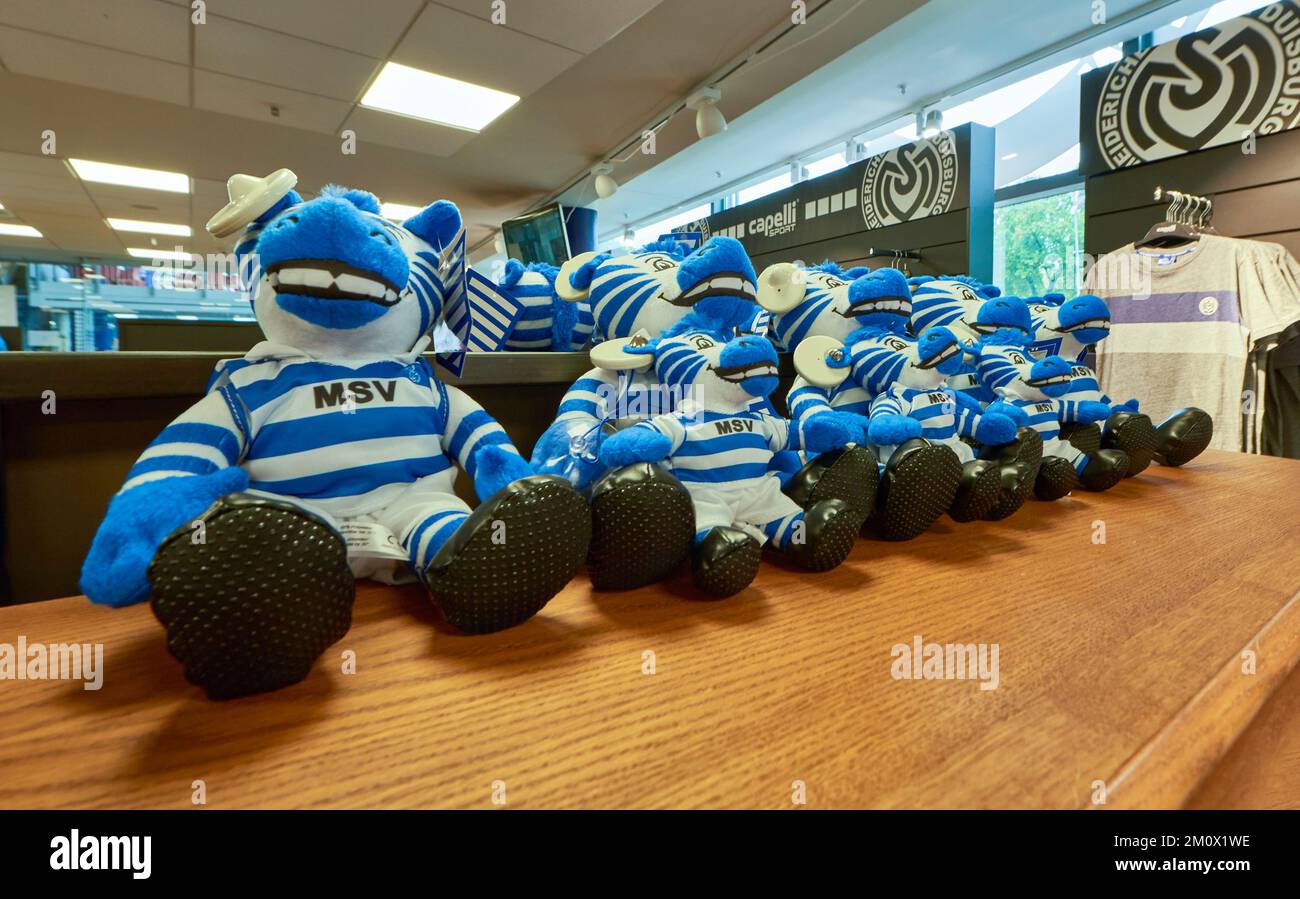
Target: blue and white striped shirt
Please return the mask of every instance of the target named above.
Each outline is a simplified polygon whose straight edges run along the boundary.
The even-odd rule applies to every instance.
[[[453,456],[472,479],[476,468],[475,451],[493,443],[514,450],[501,426],[462,392],[438,382],[426,360],[418,353],[368,360],[322,361],[264,341],[242,359],[219,362],[205,397],[163,430],[132,468],[122,490],[165,477],[203,475],[237,464],[248,473],[251,489],[306,500],[340,519],[365,514],[389,505],[413,482],[436,476],[451,493]]]
[[[673,474],[688,487],[693,484],[735,488],[754,487],[769,476],[769,465],[775,452],[786,449],[789,438],[789,424],[786,420],[761,412],[722,412],[704,411],[697,413],[677,413],[659,416],[634,426],[662,433],[671,440],[670,463]]]

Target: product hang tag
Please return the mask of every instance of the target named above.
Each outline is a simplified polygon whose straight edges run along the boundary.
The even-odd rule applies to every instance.
[[[375,522],[352,521],[340,523],[339,530],[346,543],[349,558],[377,558],[407,561],[408,556],[393,533],[385,527]]]

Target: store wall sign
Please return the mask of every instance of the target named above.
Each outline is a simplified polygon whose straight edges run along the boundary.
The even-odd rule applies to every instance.
[[[1082,87],[1081,142],[1081,168],[1086,175],[1131,166],[1296,128],[1300,123],[1300,4],[1285,0],[1251,13],[1123,58],[1110,67],[1085,74]]]
[[[952,207],[956,192],[960,162],[952,132],[945,132],[932,139],[910,144],[868,159],[864,169],[861,191],[863,220],[869,230],[948,212]]]
[[[677,232],[700,232],[705,239],[718,235],[739,238],[751,255],[759,255],[855,233],[870,231],[967,208],[969,204],[971,127],[969,123],[932,139],[916,141],[739,206],[676,228]]]

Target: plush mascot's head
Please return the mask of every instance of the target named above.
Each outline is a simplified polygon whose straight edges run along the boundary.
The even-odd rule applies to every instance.
[[[690,254],[683,243],[669,240],[655,242],[630,255],[612,256],[608,254],[579,256],[562,266],[556,284],[558,295],[572,301],[588,300],[595,319],[595,337],[601,341],[628,338],[640,331],[657,336],[698,307],[713,316],[739,299],[749,317],[747,325],[752,331],[765,328],[765,316],[753,305],[755,277],[753,267],[741,244],[733,238],[714,237]]]
[[[987,331],[981,329],[978,320],[980,309],[987,300],[1001,296],[998,288],[981,284],[973,279],[963,276],[948,278],[917,278],[912,280],[913,291],[911,317],[911,327],[914,333],[920,333],[933,326],[945,326],[954,332],[964,344],[976,342]]]
[[[758,302],[773,315],[773,331],[781,345],[793,352],[807,337],[824,337],[842,341],[859,328],[870,327],[898,333],[905,329],[911,306],[911,295],[905,276],[895,269],[869,270],[863,267],[844,270],[835,264],[828,262],[813,268],[801,268],[789,263],[780,263],[767,267],[759,278]]]
[[[675,273],[678,290],[673,304],[687,312],[655,338],[637,337],[609,341],[593,350],[592,357],[598,366],[613,370],[654,369],[658,382],[701,408],[732,410],[748,408],[757,400],[769,396],[778,384],[778,360],[776,348],[766,335],[750,331],[756,316],[754,271],[740,243],[730,238],[713,238],[684,260]]]
[[[449,201],[434,202],[398,226],[379,215],[379,201],[370,193],[331,186],[307,202],[291,189],[248,225],[236,251],[249,278],[255,315],[267,339],[313,354],[349,357],[403,353],[413,350],[438,323],[457,279],[463,276],[463,261],[458,251],[462,226],[459,211]],[[223,214],[224,210],[208,225],[211,231]],[[238,202],[232,180],[232,207]]]
[[[1081,295],[1067,301],[1062,294],[1044,296],[1036,301],[1031,300],[1029,307],[1036,333],[1035,343],[1030,349],[1036,354],[1055,353],[1070,359],[1081,359],[1087,347],[1104,339],[1109,333],[1111,319],[1108,307],[1103,299],[1094,295]]]
[[[1074,368],[1066,359],[1055,355],[1037,359],[1030,355],[1024,340],[1011,332],[1003,331],[985,339],[978,347],[977,373],[980,381],[999,396],[1010,399],[1029,401],[1043,401],[1064,395],[1069,390]]]

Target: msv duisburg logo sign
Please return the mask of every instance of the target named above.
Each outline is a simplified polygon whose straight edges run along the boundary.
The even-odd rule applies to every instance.
[[[1096,136],[1103,160],[1111,168],[1119,168],[1242,140],[1250,134],[1265,135],[1294,128],[1300,121],[1300,9],[1293,1],[1274,4],[1258,12],[1183,37],[1120,60],[1107,74],[1096,116]]]
[[[861,209],[867,229],[871,230],[946,212],[951,208],[957,187],[959,162],[954,135],[950,132],[942,132],[935,137],[909,144],[871,158],[864,169],[861,191]]]

